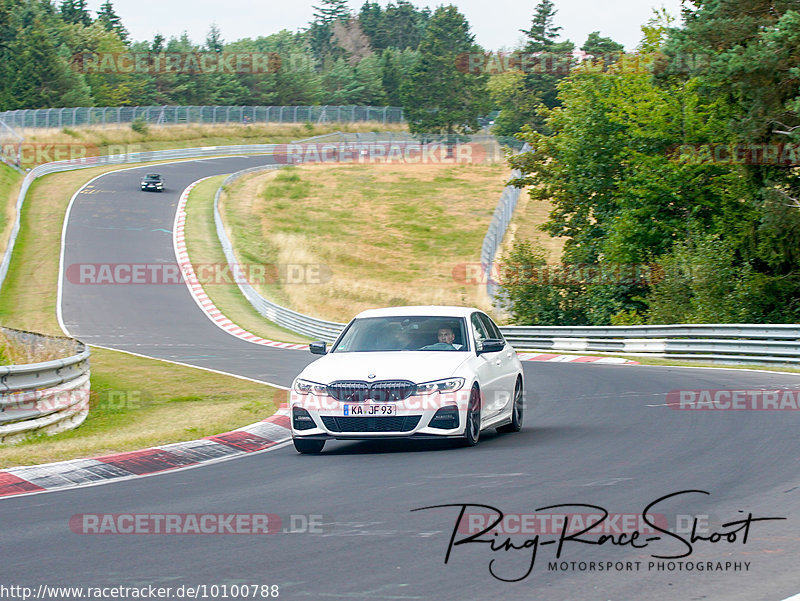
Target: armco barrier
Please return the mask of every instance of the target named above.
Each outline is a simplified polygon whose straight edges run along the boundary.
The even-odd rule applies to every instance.
[[[487,232],[482,243],[481,254],[481,264],[485,274],[492,274],[497,251],[501,245],[516,208],[521,192],[520,188],[509,185],[503,191],[495,210]],[[496,283],[489,277],[486,286],[489,297],[494,302],[498,291]],[[512,178],[521,178],[521,171],[515,169],[512,173]],[[526,143],[518,152],[525,152],[530,150],[530,146]]]
[[[763,363],[800,363],[800,324],[685,324],[678,325],[622,326],[507,326],[500,329],[514,346],[520,349],[585,352],[606,352],[688,359],[743,361]]]
[[[46,432],[51,434],[77,427],[86,417],[89,411],[90,371],[89,363],[90,351],[78,340],[52,337],[6,328],[0,328],[2,334],[16,345],[33,349],[43,346],[56,346],[68,357],[38,363],[4,366],[0,366],[0,443],[15,442],[35,433]]]

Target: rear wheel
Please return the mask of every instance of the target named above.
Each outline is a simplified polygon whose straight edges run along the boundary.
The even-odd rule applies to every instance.
[[[307,440],[295,438],[294,437],[293,442],[295,448],[299,453],[306,454],[317,454],[321,452],[325,444],[325,440],[317,440],[311,439]]]
[[[524,408],[522,383],[519,379],[515,387],[512,414],[512,423],[497,428],[497,431],[501,433],[518,432],[521,430],[523,419],[523,408]]]
[[[458,440],[461,446],[470,447],[475,446],[478,442],[480,434],[480,429],[481,418],[480,414],[481,408],[481,397],[479,389],[476,385],[471,392],[467,411],[465,431],[462,439]]]

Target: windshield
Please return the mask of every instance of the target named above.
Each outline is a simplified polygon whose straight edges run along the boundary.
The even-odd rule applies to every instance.
[[[144,179],[157,181],[161,179],[161,176],[158,174],[147,174]]]
[[[391,316],[387,317],[363,318],[354,320],[331,352],[421,351],[435,351],[452,352],[469,350],[467,340],[464,318],[441,316]]]

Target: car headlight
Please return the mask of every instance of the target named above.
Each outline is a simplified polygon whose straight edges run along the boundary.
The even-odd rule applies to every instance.
[[[325,385],[314,382],[301,379],[297,379],[294,384],[293,389],[303,394],[323,395],[327,395],[327,386]]]
[[[464,384],[464,378],[450,378],[448,379],[440,380],[419,384],[417,384],[417,394],[428,394],[436,392],[451,392],[459,390]]]

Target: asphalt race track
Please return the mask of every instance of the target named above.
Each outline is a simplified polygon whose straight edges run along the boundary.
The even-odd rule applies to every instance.
[[[800,592],[797,563],[800,552],[800,465],[798,458],[799,411],[681,411],[667,405],[667,392],[682,389],[800,389],[797,375],[741,371],[525,362],[527,398],[525,426],[519,434],[484,433],[478,447],[463,450],[437,442],[330,442],[320,456],[301,456],[288,446],[234,460],[155,476],[0,501],[0,561],[17,585],[135,586],[278,585],[281,599],[469,600],[781,600]],[[183,285],[78,286],[64,283],[62,315],[70,333],[90,343],[237,374],[285,386],[313,358],[305,352],[274,349],[247,343],[223,332],[200,311]],[[104,175],[76,198],[67,229],[65,263],[175,263],[170,234],[179,193],[195,179],[264,163],[264,157],[191,161],[161,166],[169,190],[159,195],[138,192],[139,176],[152,166]],[[282,531],[271,535],[79,534],[69,526],[72,515],[89,514],[278,514]],[[637,516],[654,500],[687,490],[702,490],[665,499],[651,510],[658,524],[683,527],[698,515],[701,535],[739,531],[714,543],[696,539],[689,552],[689,531],[672,535],[644,528],[639,540],[618,536],[600,545],[596,534],[565,541],[555,562],[560,529],[550,525],[536,539],[536,530],[514,531],[520,515],[583,514],[609,511],[608,523]],[[514,549],[502,542],[454,545],[445,565],[449,543],[467,539],[466,529],[453,533],[460,506],[413,511],[418,508],[453,504],[485,505],[513,515],[507,523]],[[785,521],[752,521],[744,541],[744,527],[724,524],[745,518],[786,517]],[[596,506],[536,510],[561,503]],[[466,514],[488,513],[490,509],[468,508]]]

